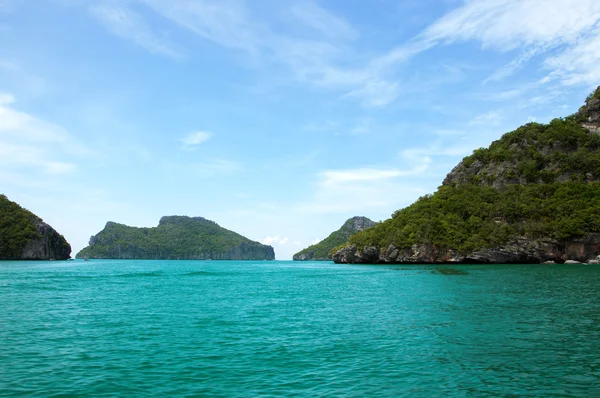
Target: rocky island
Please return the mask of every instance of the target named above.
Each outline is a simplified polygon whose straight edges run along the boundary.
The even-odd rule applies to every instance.
[[[555,119],[547,124],[529,123],[503,136],[485,149],[479,149],[461,161],[448,175],[435,193],[422,197],[409,207],[396,211],[391,218],[350,238],[348,243],[337,248],[332,260],[338,263],[504,263],[581,262],[598,263],[600,252],[600,86],[587,100],[577,113],[567,117]]]
[[[216,223],[201,217],[171,216],[161,217],[158,227],[146,228],[131,227],[113,222],[108,222],[103,230],[90,238],[89,245],[76,254],[76,258],[119,259],[161,259],[204,260],[273,260],[275,257],[273,248],[251,240],[234,232],[221,227]]]
[[[293,257],[293,261],[329,261],[332,259],[331,250],[340,245],[348,241],[351,236],[359,232],[375,225],[376,223],[366,217],[357,216],[349,219],[344,223],[340,229],[331,233],[328,237],[316,244],[310,246],[297,253]]]
[[[16,203],[11,201],[4,195],[0,195],[0,260],[66,260],[70,258],[71,248],[65,238],[40,218]]]

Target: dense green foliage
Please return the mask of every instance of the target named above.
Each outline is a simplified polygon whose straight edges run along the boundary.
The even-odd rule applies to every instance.
[[[29,241],[39,238],[40,234],[36,230],[34,221],[42,222],[37,216],[8,199],[5,195],[0,195],[0,258],[20,258],[24,248]]]
[[[374,246],[384,250],[391,244],[404,250],[419,244],[432,245],[439,249],[451,249],[463,254],[483,248],[499,247],[519,237],[535,238],[551,238],[560,241],[581,237],[594,232],[600,232],[600,135],[583,127],[581,123],[597,119],[600,96],[600,88],[589,96],[584,107],[577,113],[566,118],[556,119],[547,124],[529,123],[503,136],[486,148],[479,149],[464,159],[448,176],[441,187],[432,195],[424,196],[407,208],[395,212],[391,218],[376,226],[351,237],[348,242],[359,247]]]
[[[90,245],[77,254],[78,258],[87,256],[91,258],[136,258],[159,259],[212,259],[229,258],[232,250],[239,248],[251,258],[270,259],[272,252],[272,248],[250,240],[236,233],[223,228],[211,221],[200,218],[178,217],[164,217],[157,228],[138,228],[110,222],[106,226],[104,230],[91,239]]]
[[[400,248],[408,248],[415,244],[432,244],[440,248],[451,248],[459,252],[466,252],[484,247],[491,247],[503,244],[518,236],[563,239],[582,236],[585,232],[600,232],[600,183],[565,182],[567,183],[510,185],[498,190],[488,186],[469,184],[454,186],[441,186],[434,195],[424,196],[407,208],[395,212],[391,218],[376,226],[351,237],[349,242],[358,246],[374,246],[385,248],[392,244]]]
[[[367,218],[363,217],[355,217],[346,221],[340,229],[332,233],[326,238],[316,244],[310,246],[299,252],[294,255],[294,259],[298,259],[303,255],[308,255],[310,259],[321,260],[331,259],[331,253],[332,249],[345,243],[350,239],[348,238],[361,230],[356,228],[356,220],[361,219],[364,224],[368,227],[374,225],[375,223]]]
[[[554,119],[549,124],[529,123],[510,133],[505,134],[501,139],[493,142],[489,148],[482,148],[477,150],[470,156],[463,159],[461,167],[468,170],[477,161],[487,165],[500,164],[507,161],[510,165],[501,169],[498,173],[490,172],[484,172],[477,175],[470,175],[469,182],[476,184],[491,184],[499,178],[515,182],[528,183],[551,183],[563,179],[585,180],[587,174],[591,174],[595,179],[600,178],[600,136],[596,134],[591,134],[578,123],[576,115],[563,119]]]

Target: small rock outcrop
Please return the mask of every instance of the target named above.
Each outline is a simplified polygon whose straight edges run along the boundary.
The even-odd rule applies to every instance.
[[[158,227],[149,228],[140,228],[128,226],[109,221],[103,230],[90,238],[89,245],[77,254],[76,258],[123,259],[167,259],[202,260],[273,260],[275,256],[273,248],[250,240],[234,232],[221,227],[213,221],[200,217],[172,216],[161,217]]]
[[[4,195],[0,195],[0,260],[66,260],[70,258],[71,248],[65,238],[40,218],[31,212],[23,208],[16,203],[11,201]]]
[[[600,86],[597,90],[586,99],[586,104],[578,111],[578,115],[582,120],[582,126],[592,132],[600,135]]]
[[[357,216],[349,219],[336,231],[332,233],[326,238],[320,242],[310,246],[297,253],[293,257],[293,261],[330,261],[332,258],[330,253],[332,249],[345,243],[346,243],[351,236],[359,232],[374,226],[376,223],[366,217],[361,216]]]

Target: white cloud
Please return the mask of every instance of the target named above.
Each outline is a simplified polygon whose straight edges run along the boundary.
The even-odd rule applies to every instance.
[[[426,172],[431,161],[428,157],[424,156],[419,158],[414,157],[409,160],[415,166],[411,169],[383,168],[364,168],[337,170],[327,170],[317,174],[318,181],[315,192],[312,198],[296,207],[296,211],[311,213],[344,213],[351,214],[368,211],[380,211],[384,209],[394,209],[413,200],[425,191],[411,179]]]
[[[289,238],[287,237],[282,238],[278,235],[274,235],[276,236],[268,236],[263,239],[263,244],[268,245],[274,245],[272,244],[279,245],[285,245],[289,242]]]
[[[109,0],[92,7],[91,12],[110,32],[122,38],[127,39],[155,54],[165,55],[174,58],[180,58],[181,54],[176,50],[174,45],[164,38],[158,37],[147,23],[141,16],[125,6],[120,2]]]
[[[48,174],[62,174],[74,172],[78,166],[72,162],[67,162],[58,159],[66,157],[70,158],[89,154],[89,150],[83,146],[76,143],[72,136],[62,127],[35,117],[27,113],[19,111],[13,108],[15,99],[11,94],[0,94],[0,169],[5,172],[26,171],[42,172]]]
[[[594,85],[600,83],[600,25],[595,30],[577,42],[577,44],[571,48],[556,56],[548,58],[545,62],[545,66],[552,71],[549,77],[560,79],[565,85],[580,84],[590,84]]]
[[[198,131],[189,134],[179,140],[183,143],[183,149],[193,150],[199,145],[209,140],[213,135],[213,134],[209,132]]]
[[[553,56],[546,61],[546,65],[560,75],[567,84],[577,82],[589,82],[597,75],[600,68],[597,62],[600,33],[598,26],[600,19],[600,3],[596,0],[472,0],[446,15],[430,26],[418,38],[427,43],[435,42],[450,43],[461,41],[479,41],[484,49],[491,49],[502,51],[523,50],[513,61],[496,72],[487,80],[498,80],[509,75],[535,57],[552,50],[558,51],[561,55]]]
[[[354,182],[375,181],[392,179],[397,177],[414,175],[422,173],[427,169],[428,160],[424,160],[422,164],[415,166],[412,170],[389,169],[381,169],[365,168],[341,170],[331,170],[322,172],[319,174],[322,186],[331,187],[339,186],[349,182]]]

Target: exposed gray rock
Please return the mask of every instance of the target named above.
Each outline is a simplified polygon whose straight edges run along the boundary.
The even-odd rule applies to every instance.
[[[11,201],[5,195],[0,194],[0,240],[0,260],[66,260],[70,258],[71,248],[65,238],[39,217],[30,211]]]
[[[358,257],[357,255],[356,246],[351,245],[343,248],[337,252],[333,256],[333,261],[337,263],[355,263]]]
[[[70,258],[71,248],[69,244],[65,241],[64,237],[55,230],[49,225],[39,220],[34,222],[37,231],[40,236],[40,238],[29,241],[24,248],[21,259],[34,260],[65,260]]]
[[[564,264],[583,264],[580,261],[570,260],[566,260]]]
[[[391,244],[384,251],[374,247],[365,247],[360,251],[354,246],[345,247],[333,255],[333,261],[337,263],[379,263],[402,264],[453,263],[487,263],[491,264],[514,263],[536,264],[541,263],[565,263],[567,259],[579,263],[587,261],[591,258],[595,258],[600,250],[600,234],[589,234],[584,238],[561,242],[550,239],[543,239],[533,240],[522,237],[501,247],[484,249],[466,253],[458,253],[451,249],[438,248],[432,245],[414,245],[407,249],[400,249]]]

